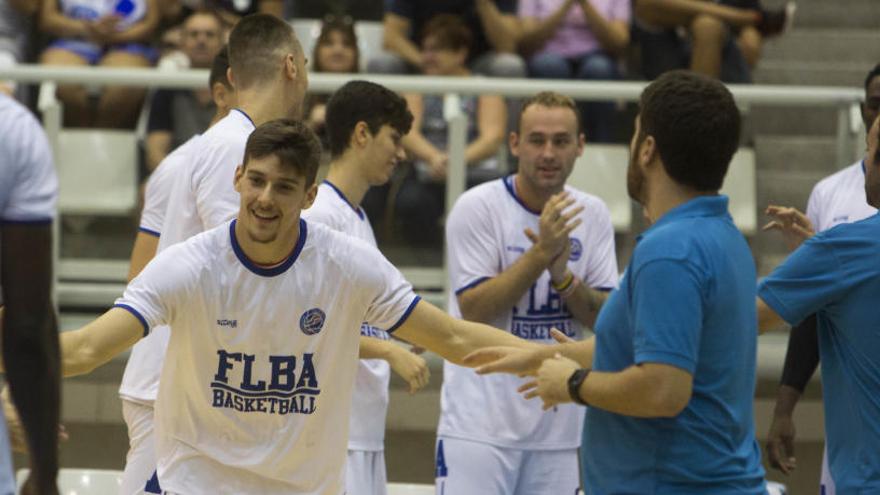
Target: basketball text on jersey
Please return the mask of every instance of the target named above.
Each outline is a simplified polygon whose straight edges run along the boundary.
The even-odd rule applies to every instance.
[[[291,414],[311,414],[315,412],[317,399],[321,392],[313,361],[313,353],[304,353],[300,360],[294,355],[268,356],[270,375],[267,380],[254,377],[256,355],[228,351],[219,348],[217,373],[210,385],[213,395],[213,407],[218,408],[233,409],[238,412],[286,415]],[[230,379],[231,374],[240,376],[240,381]]]
[[[571,337],[575,337],[575,330],[572,325],[572,315],[559,294],[553,288],[548,279],[547,283],[546,297],[541,298],[537,289],[538,283],[533,284],[529,289],[527,307],[523,308],[518,304],[514,306],[512,312],[511,333],[523,339],[536,340],[546,340],[551,338],[550,331],[554,327]]]

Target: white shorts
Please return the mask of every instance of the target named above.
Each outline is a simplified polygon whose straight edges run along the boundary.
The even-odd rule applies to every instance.
[[[437,495],[479,494],[484,495],[574,495],[579,487],[579,463],[576,449],[558,450],[528,450],[501,448],[484,443],[446,437],[438,437],[435,462],[435,483]]]
[[[153,407],[128,400],[122,398],[122,407],[123,417],[127,426],[130,446],[126,458],[126,463],[120,489],[120,495],[138,495],[143,493],[147,482],[156,471],[156,459],[154,437],[154,412]]]
[[[387,484],[385,460],[383,451],[366,451],[348,450],[345,474],[346,495],[387,495]]]
[[[820,484],[820,495],[835,495],[836,491],[834,482],[831,476],[828,464],[827,446],[823,452],[823,457]]]

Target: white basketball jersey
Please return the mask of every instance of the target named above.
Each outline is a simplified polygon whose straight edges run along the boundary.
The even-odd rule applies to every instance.
[[[877,209],[870,206],[867,202],[865,187],[865,170],[863,161],[859,161],[819,181],[814,187],[809,198],[806,213],[813,224],[814,229],[818,232],[826,230],[840,224],[855,222],[866,218],[876,213]]]
[[[390,366],[385,360],[375,359],[371,360],[360,360],[354,387],[350,420],[348,450],[376,451],[384,450],[385,421],[388,402],[388,390],[390,379]],[[376,241],[369,220],[362,208],[353,206],[335,186],[325,180],[319,187],[318,195],[313,205],[302,213],[302,217],[312,222],[319,222],[335,230],[360,239],[375,247]],[[361,335],[386,340],[390,338],[387,332],[364,323],[360,325]]]
[[[164,491],[190,495],[259,493],[341,495],[343,487],[351,392],[357,368],[358,329],[362,321],[393,332],[408,316],[419,300],[401,274],[373,247],[317,223],[300,222],[300,239],[290,257],[272,268],[259,267],[247,259],[234,237],[235,220],[161,252],[129,286],[117,303],[140,318],[146,327],[170,325],[171,334],[155,409],[158,476]]]
[[[164,158],[150,176],[145,187],[144,202],[139,227],[140,231],[160,238],[162,231],[169,198],[175,181],[183,175],[181,172],[192,148],[194,148],[199,135],[195,135],[174,150]]]
[[[58,182],[53,163],[51,146],[40,124],[27,108],[4,94],[0,93],[0,165],[0,223],[21,223],[50,224],[55,217],[58,188]],[[16,493],[9,444],[4,416],[0,409],[0,493]]]
[[[566,403],[543,413],[540,401],[525,401],[516,390],[525,380],[505,374],[479,376],[472,370],[445,362],[438,435],[483,442],[502,447],[525,449],[574,449],[580,444],[584,407]],[[537,233],[540,212],[530,211],[516,194],[513,175],[472,188],[460,197],[449,214],[446,226],[450,284],[449,311],[452,316],[461,318],[457,298],[458,294],[508,269],[532,244],[523,231],[528,227]],[[571,251],[568,266],[572,272],[590,287],[608,289],[616,287],[618,278],[613,229],[608,209],[600,199],[567,186],[565,190],[585,209],[580,215],[583,223],[570,235]],[[550,328],[557,328],[576,339],[584,338],[582,325],[574,318],[558,293],[552,289],[549,272],[545,271],[513,307],[489,324],[520,337],[538,342],[551,343]]]
[[[240,110],[235,109],[198,138],[187,154],[184,165],[175,175],[158,245],[157,252],[230,220],[238,213],[239,197],[232,184],[236,167],[242,163],[247,139],[255,127],[250,118]],[[149,404],[156,399],[159,378],[163,359],[168,340],[168,329],[157,328],[133,347],[124,373],[119,392],[121,397],[140,403]]]

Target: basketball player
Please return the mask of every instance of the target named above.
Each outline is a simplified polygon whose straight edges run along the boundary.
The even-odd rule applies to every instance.
[[[320,186],[313,206],[303,212],[302,217],[311,222],[318,222],[359,239],[374,247],[376,243],[370,222],[360,204],[369,187],[386,183],[400,160],[406,158],[400,139],[409,132],[413,118],[403,98],[382,86],[364,81],[351,81],[337,90],[327,104],[326,125],[331,156],[327,177]],[[390,374],[390,367],[410,382],[412,391],[426,384],[429,376],[428,366],[423,359],[391,341],[388,332],[362,323],[360,356],[351,407],[345,487],[347,495],[385,495],[387,482],[384,455],[384,438]]]
[[[24,106],[5,94],[0,94],[0,181],[0,283],[2,287],[3,321],[2,352],[6,365],[6,379],[25,431],[30,458],[31,472],[21,494],[57,494],[59,404],[60,400],[57,326],[52,301],[52,228],[58,191],[50,144],[38,121]],[[0,410],[0,493],[16,493],[9,442],[5,423]]]
[[[165,493],[191,495],[249,493],[342,495],[351,392],[357,368],[359,327],[363,321],[458,363],[469,350],[495,344],[531,348],[533,344],[485,325],[456,320],[413,294],[411,287],[375,248],[347,235],[299,217],[301,210],[310,206],[318,190],[314,183],[321,148],[313,132],[301,122],[281,119],[261,125],[248,139],[243,164],[235,170],[234,184],[242,199],[236,219],[160,252],[131,283],[113,309],[80,330],[69,332],[80,356],[89,356],[88,367],[103,363],[130,346],[158,324],[171,327],[156,407],[158,478]]]
[[[876,213],[877,209],[868,204],[865,197],[866,158],[859,161],[825,178],[817,183],[810,195],[805,216],[793,209],[771,206],[766,212],[778,218],[769,223],[764,229],[782,229],[791,248],[797,247],[805,236],[811,236],[814,230],[821,232],[840,224],[862,220]],[[782,376],[767,441],[767,453],[769,465],[787,474],[795,469],[793,412],[800,397],[819,364],[819,346],[816,316],[810,316],[791,330]],[[864,82],[865,100],[861,105],[861,115],[867,131],[880,111],[880,65],[876,65],[867,75]],[[820,491],[821,495],[835,495],[835,487],[828,468],[826,452],[823,457]],[[791,231],[802,223],[806,225],[805,219],[809,220],[807,233]]]
[[[686,71],[670,71],[650,83],[641,95],[631,150],[627,184],[630,196],[643,205],[652,226],[641,235],[617,290],[613,291],[602,307],[595,326],[595,338],[528,351],[491,349],[477,352],[467,362],[475,364],[488,357],[494,361],[481,370],[537,373],[536,381],[522,387],[528,397],[540,397],[546,409],[571,401],[587,406],[581,450],[584,493],[723,494],[766,495],[766,488],[754,431],[753,402],[756,369],[757,321],[753,301],[756,291],[755,266],[749,247],[728,213],[728,199],[718,193],[739,140],[740,114],[728,89],[716,80]]]
[[[592,326],[607,291],[615,287],[618,278],[613,229],[608,209],[600,199],[564,185],[585,145],[577,107],[570,97],[544,91],[523,102],[517,131],[510,134],[511,153],[519,159],[518,173],[470,189],[459,198],[446,222],[450,284],[449,310],[452,316],[486,323],[539,344],[553,343],[550,328],[560,329],[570,338],[582,338],[584,329]],[[514,376],[500,375],[482,377],[456,364],[445,363],[436,459],[437,493],[530,495],[574,493],[579,485],[577,451],[583,419],[583,408],[568,404],[543,412],[539,404],[522,400],[515,390],[523,381]]]

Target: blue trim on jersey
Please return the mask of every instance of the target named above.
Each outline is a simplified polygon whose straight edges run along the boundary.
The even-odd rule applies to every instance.
[[[145,318],[134,308],[130,306],[125,304],[117,303],[112,307],[117,307],[125,310],[129,312],[138,319],[144,328],[144,336],[148,336],[150,328]]]
[[[235,235],[235,230],[236,220],[230,221],[230,237],[233,250],[236,256],[239,260],[247,269],[256,274],[261,276],[268,277],[276,276],[282,274],[292,266],[298,257],[305,243],[307,235],[307,225],[304,219],[300,218],[300,231],[298,240],[290,256],[278,265],[270,268],[261,267],[249,259],[243,251],[238,242]]]
[[[355,207],[342,192],[340,189],[329,181],[325,179],[322,182],[332,188],[339,196],[358,216],[361,220],[365,220],[365,215],[360,207]]]
[[[139,227],[139,231],[146,234],[157,237],[161,236],[160,232],[156,231],[143,227]]]
[[[866,169],[865,160],[864,158],[861,162],[861,167],[864,175],[866,175]]]
[[[256,128],[257,127],[252,118],[243,110],[239,108],[235,108],[232,110],[240,112],[245,118],[247,118],[250,123]]]
[[[596,287],[592,289],[603,292],[611,292],[615,289],[612,287]]]
[[[467,290],[471,289],[484,282],[490,279],[492,277],[481,277],[477,279],[456,290],[454,295],[458,295]]]
[[[416,305],[421,299],[421,297],[417,295],[414,299],[401,317],[392,327],[387,330],[388,335],[389,334],[393,333],[396,329],[406,321],[414,309]]]
[[[32,225],[37,226],[48,225],[52,224],[53,220],[52,218],[40,218],[38,219],[26,220],[8,219],[4,219],[0,220],[0,224],[7,225]]]
[[[521,199],[516,193],[514,178],[515,176],[512,174],[507,176],[502,179],[505,186],[510,195],[527,211],[535,215],[539,215],[542,213],[539,211],[535,211],[529,208]]]

